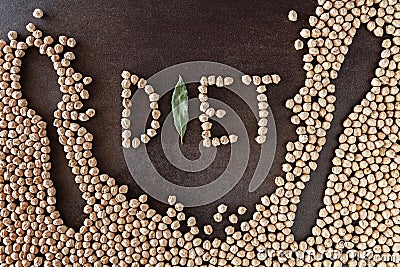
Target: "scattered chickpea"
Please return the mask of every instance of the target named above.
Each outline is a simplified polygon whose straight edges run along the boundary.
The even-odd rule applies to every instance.
[[[233,224],[236,224],[238,222],[238,218],[235,214],[231,214],[229,217],[229,221]]]
[[[215,111],[215,115],[216,117],[221,119],[222,118],[226,115],[226,111],[221,109],[217,109],[219,110]]]
[[[217,207],[218,213],[222,214],[226,212],[227,210],[227,206],[225,204],[221,204]]]
[[[211,235],[213,233],[213,229],[211,225],[205,225],[204,227],[204,231],[206,235]]]
[[[223,86],[229,86],[233,84],[234,80],[232,77],[225,77],[224,80],[223,84],[225,85]]]
[[[67,46],[72,48],[76,46],[76,40],[73,38],[68,38],[66,44]]]
[[[44,14],[42,10],[37,8],[37,9],[34,10],[32,15],[34,15],[32,16],[38,19],[41,19],[42,18]]]
[[[219,213],[217,213],[213,215],[213,217],[214,221],[220,223],[218,222],[222,222],[222,218],[223,219],[221,214]]]
[[[176,196],[171,195],[171,196],[168,197],[168,201],[169,205],[175,205],[176,201]]]
[[[216,79],[215,85],[218,87],[223,87],[224,85],[224,79],[220,76],[219,75]]]
[[[293,22],[297,21],[297,12],[293,10],[290,10],[288,16],[289,20]]]
[[[242,206],[241,205],[238,209],[238,214],[240,215],[244,215],[246,212],[247,210],[248,209]]]
[[[304,43],[299,39],[297,39],[294,44],[294,46],[296,50],[300,50],[304,48]]]

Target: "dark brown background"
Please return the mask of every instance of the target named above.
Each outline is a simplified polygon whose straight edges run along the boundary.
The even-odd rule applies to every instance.
[[[127,169],[122,151],[120,135],[120,72],[126,68],[147,78],[168,66],[188,61],[203,60],[220,62],[250,74],[279,73],[283,81],[277,86],[271,87],[267,94],[274,114],[278,136],[277,152],[271,172],[261,188],[252,194],[246,193],[250,175],[245,176],[241,181],[227,196],[205,207],[188,209],[188,214],[196,214],[200,225],[212,221],[211,217],[219,203],[226,203],[231,213],[240,205],[246,205],[250,210],[262,195],[271,193],[274,189],[274,177],[282,175],[281,166],[284,160],[286,142],[295,138],[295,128],[290,122],[291,112],[284,107],[285,101],[294,96],[303,83],[306,74],[302,69],[304,51],[296,51],[292,44],[299,36],[298,32],[307,25],[308,17],[315,10],[316,1],[305,0],[289,1],[278,0],[270,1],[111,1],[51,1],[1,0],[0,5],[0,37],[5,39],[8,30],[15,30],[26,36],[25,24],[32,21],[46,33],[55,36],[63,34],[77,38],[78,46],[74,49],[77,59],[73,65],[76,70],[93,77],[94,83],[88,87],[92,97],[83,104],[97,110],[96,117],[84,124],[95,135],[94,152],[101,170],[115,177],[118,184],[129,184],[129,197],[136,196],[142,192],[135,184]],[[337,109],[333,126],[328,135],[328,142],[321,155],[318,170],[314,173],[301,199],[293,232],[298,240],[304,239],[309,234],[322,203],[323,192],[338,134],[342,131],[341,123],[368,90],[373,71],[379,57],[379,41],[362,26],[357,35],[337,80]],[[57,205],[66,223],[77,229],[85,217],[82,210],[84,204],[77,186],[64,158],[62,147],[57,142],[56,130],[52,126],[52,114],[61,95],[58,89],[57,80],[50,61],[31,49],[24,61],[22,75],[23,92],[32,107],[38,111],[50,125],[48,130],[52,145],[52,177],[57,189]],[[163,173],[171,173],[171,181],[181,184],[205,183],[226,164],[219,155],[220,163],[215,165],[210,171],[197,177],[176,174],[167,163],[159,166]],[[198,154],[196,149],[200,133],[199,126],[192,122],[190,126],[182,150],[190,158],[196,158]],[[38,7],[45,11],[45,18],[41,20],[34,19],[31,14]],[[298,11],[299,19],[296,23],[288,21],[287,14],[292,9]],[[161,212],[166,206],[150,200]],[[222,224],[218,225],[216,236],[223,236]],[[158,148],[153,144],[150,149],[155,155]],[[256,132],[256,126],[251,123],[250,130]],[[257,145],[253,144],[255,157],[257,153]],[[254,168],[254,162],[250,162],[249,169]],[[242,115],[246,117],[246,109],[242,109]],[[249,219],[250,212],[242,218]],[[222,154],[230,152],[227,148]],[[235,99],[229,101],[235,105]],[[163,99],[166,104],[170,99]],[[242,104],[238,102],[239,111]]]

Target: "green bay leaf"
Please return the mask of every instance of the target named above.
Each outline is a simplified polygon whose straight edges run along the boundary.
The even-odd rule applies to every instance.
[[[186,131],[189,120],[188,101],[188,92],[185,84],[181,76],[179,74],[179,79],[176,85],[172,96],[171,105],[175,127],[180,137],[181,143],[183,143],[183,138]]]

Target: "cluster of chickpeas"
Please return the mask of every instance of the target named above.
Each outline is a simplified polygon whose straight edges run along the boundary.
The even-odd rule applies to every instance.
[[[344,240],[348,250],[370,251],[379,256],[396,256],[400,250],[400,242],[399,159],[399,137],[398,56],[400,40],[397,36],[400,4],[392,0],[379,0],[333,1],[319,0],[316,15],[309,18],[311,29],[301,31],[307,40],[308,53],[304,57],[306,76],[304,87],[286,104],[295,114],[290,121],[297,125],[298,139],[287,144],[286,162],[283,166],[284,176],[275,178],[277,188],[273,194],[261,198],[251,220],[238,222],[232,215],[231,224],[225,228],[226,238],[201,239],[198,235],[200,231],[194,217],[186,218],[182,205],[172,198],[170,206],[165,214],[158,213],[147,204],[147,196],[126,200],[127,185],[117,185],[115,179],[101,172],[91,151],[93,135],[79,123],[87,120],[95,114],[93,109],[84,110],[82,101],[90,97],[86,88],[92,81],[74,70],[71,65],[76,56],[70,51],[76,44],[74,38],[46,36],[32,24],[27,25],[30,36],[19,42],[17,32],[9,32],[9,41],[0,40],[0,242],[0,263],[6,266],[341,266],[344,262],[351,266],[368,266],[366,259],[345,257],[338,259],[323,257],[330,248],[339,248]],[[326,141],[326,135],[334,116],[335,102],[333,81],[337,76],[355,34],[363,22],[379,37],[383,31],[391,37],[382,42],[383,50],[370,91],[344,122],[345,129],[339,138],[339,147],[335,150],[332,171],[328,178],[324,203],[310,237],[303,241],[296,241],[291,231],[301,194],[310,178],[311,172],[317,168],[317,161]],[[57,74],[62,97],[54,114],[54,123],[70,169],[86,203],[83,211],[88,215],[78,232],[65,225],[56,208],[56,191],[50,176],[50,150],[46,130],[47,125],[23,97],[20,82],[20,68],[25,52],[30,47],[35,47],[52,61]],[[289,250],[307,252],[304,258],[294,258],[287,255],[260,258],[258,252]],[[379,266],[396,266],[396,262],[381,260],[375,263]],[[183,223],[189,228],[186,232],[179,229]],[[209,233],[213,230],[206,226]]]

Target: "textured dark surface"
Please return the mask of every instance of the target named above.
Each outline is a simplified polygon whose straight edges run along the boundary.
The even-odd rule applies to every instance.
[[[75,37],[79,45],[74,49],[77,59],[73,65],[76,70],[93,77],[94,83],[88,87],[92,97],[85,103],[86,107],[94,107],[97,111],[96,117],[84,124],[95,135],[94,152],[101,170],[116,178],[117,183],[129,185],[129,197],[136,196],[142,192],[135,184],[127,169],[122,151],[120,135],[120,72],[127,69],[146,77],[174,64],[197,60],[215,61],[229,65],[249,74],[279,73],[283,81],[277,86],[272,86],[268,92],[269,100],[275,118],[278,136],[277,151],[272,169],[263,185],[253,194],[246,193],[250,177],[245,176],[233,190],[223,198],[205,207],[187,209],[188,214],[196,215],[200,225],[210,222],[217,205],[222,202],[227,204],[231,213],[240,205],[245,205],[251,211],[242,219],[248,219],[260,196],[274,192],[274,177],[282,175],[281,166],[284,161],[286,143],[295,138],[295,128],[290,122],[291,112],[284,107],[285,101],[294,96],[303,83],[306,74],[302,69],[302,56],[306,51],[296,51],[292,44],[299,36],[298,32],[307,25],[308,16],[314,13],[316,1],[166,1],[49,1],[1,0],[0,5],[0,37],[5,39],[8,30],[15,30],[26,36],[25,24],[32,21],[47,34],[57,36],[62,34]],[[357,35],[337,80],[337,107],[333,127],[328,135],[328,142],[319,161],[319,168],[314,174],[301,199],[294,229],[297,239],[301,240],[309,234],[322,202],[323,192],[338,134],[342,131],[341,123],[367,91],[379,53],[379,39],[375,38],[363,27]],[[57,77],[49,60],[31,49],[24,60],[22,74],[23,92],[31,107],[37,110],[49,124],[48,130],[51,141],[52,177],[57,189],[57,205],[66,223],[77,229],[85,218],[82,209],[84,202],[64,157],[62,148],[57,141],[56,130],[52,127],[53,113],[62,93],[58,92]],[[177,183],[190,185],[209,182],[227,164],[220,155],[212,170],[198,177],[179,175],[166,163],[161,165],[163,174],[171,174],[170,180]],[[182,149],[189,158],[195,158],[199,155],[196,149],[200,134],[199,125],[191,123]],[[41,20],[34,19],[31,14],[36,7],[42,8],[47,15]],[[288,21],[287,16],[290,9],[298,10],[299,20],[295,23]],[[249,130],[256,133],[255,120],[249,117]],[[223,223],[218,225],[216,236],[222,236]],[[150,200],[161,211],[166,207],[154,200]],[[155,153],[160,149],[153,144],[149,149]],[[238,105],[239,109],[241,104],[230,98],[230,103]],[[240,111],[246,120],[246,109]],[[253,144],[255,157],[257,153],[257,145]],[[249,169],[254,167],[255,162],[250,162]],[[224,94],[215,95],[224,100]],[[221,150],[222,155],[229,152]]]

